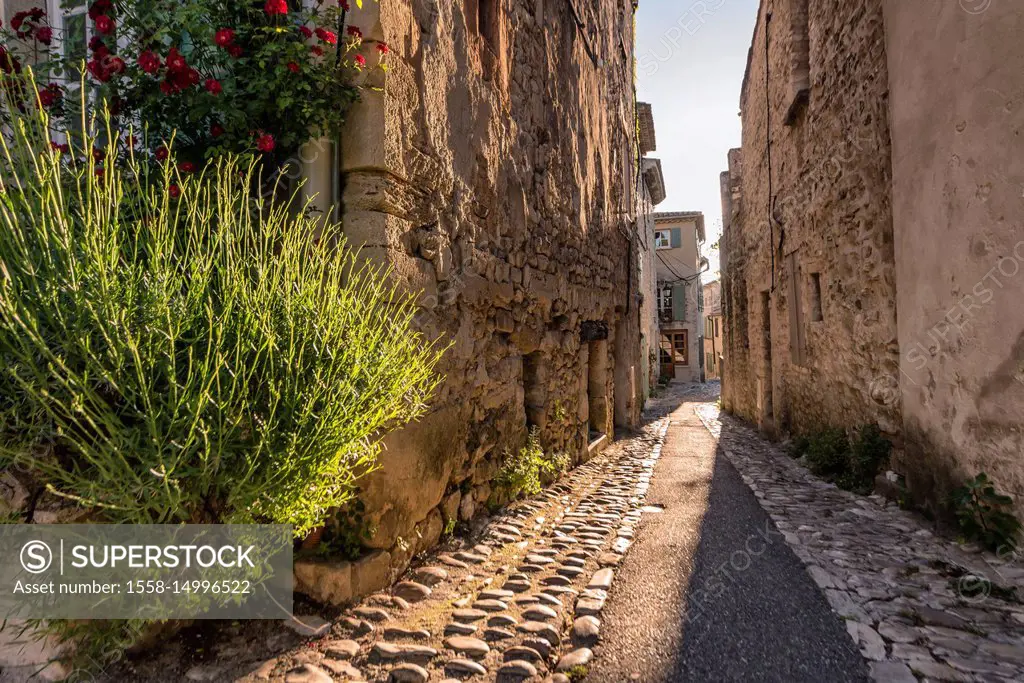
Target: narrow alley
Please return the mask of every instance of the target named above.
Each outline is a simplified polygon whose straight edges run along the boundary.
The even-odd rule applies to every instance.
[[[191,649],[196,637],[187,632],[136,666],[129,661],[107,672],[108,680],[167,680],[170,673],[194,681],[325,683],[335,678],[375,681],[490,680],[691,681],[918,681],[1015,681],[1024,678],[1024,609],[1011,596],[1024,571],[983,552],[968,552],[932,534],[925,521],[875,496],[859,497],[813,477],[781,449],[717,410],[717,385],[673,384],[649,404],[642,431],[620,441],[540,494],[479,523],[468,536],[451,539],[407,573],[389,592],[376,594],[340,613],[309,606],[291,622],[253,623],[206,641],[201,653]]]

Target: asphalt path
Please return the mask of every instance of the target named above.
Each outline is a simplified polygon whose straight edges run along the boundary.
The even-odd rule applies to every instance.
[[[868,668],[843,625],[734,468],[717,449],[717,442],[694,414],[696,396],[678,396],[684,402],[671,413],[671,422],[647,497],[648,504],[663,506],[663,511],[645,513],[633,545],[617,572],[601,620],[601,641],[586,680],[597,682],[641,681],[645,683],[744,681],[792,683],[868,682]]]

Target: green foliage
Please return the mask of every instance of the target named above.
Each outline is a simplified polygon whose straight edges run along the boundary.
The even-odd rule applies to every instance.
[[[815,474],[826,478],[833,479],[843,474],[847,470],[850,449],[849,442],[845,431],[839,428],[828,428],[807,437],[807,446],[805,456],[808,467]]]
[[[332,511],[321,541],[316,547],[315,554],[320,557],[339,558],[354,560],[361,556],[376,530],[365,517],[365,504],[358,498],[353,498],[340,509],[336,511]]]
[[[833,482],[842,488],[863,494],[873,491],[875,477],[888,460],[892,446],[876,425],[866,425],[857,430],[851,442],[845,430],[838,428],[828,428],[813,434],[795,437],[790,447],[790,454],[794,457],[803,457],[812,472]]]
[[[534,495],[541,490],[542,478],[553,478],[569,468],[570,462],[567,454],[558,453],[547,456],[541,447],[537,428],[532,428],[528,435],[526,444],[515,453],[506,453],[503,464],[493,483],[495,487],[505,492],[509,498],[515,498],[521,495]]]
[[[966,539],[977,542],[993,551],[1000,551],[1004,549],[1015,550],[1017,546],[1017,539],[1022,525],[1012,512],[1013,498],[998,493],[986,473],[982,472],[952,493],[951,500],[961,531]]]
[[[324,227],[296,207],[255,196],[252,169],[227,158],[190,177],[179,176],[172,159],[157,168],[131,155],[111,161],[99,175],[94,155],[64,154],[50,149],[48,123],[41,115],[15,111],[11,127],[0,140],[0,427],[0,466],[17,465],[31,470],[50,492],[89,508],[97,520],[117,523],[268,522],[292,524],[298,537],[322,523],[328,511],[351,500],[355,479],[374,466],[383,434],[422,414],[438,380],[433,369],[441,353],[412,329],[413,304],[380,270],[363,265],[343,243],[339,226]],[[74,147],[92,149],[96,139],[83,137]],[[112,142],[118,136],[108,122],[104,133]]]

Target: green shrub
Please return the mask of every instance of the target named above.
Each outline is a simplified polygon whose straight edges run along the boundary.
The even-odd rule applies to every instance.
[[[857,430],[851,442],[845,430],[838,428],[829,428],[813,434],[794,438],[789,453],[794,457],[805,456],[805,461],[812,472],[835,483],[842,488],[863,494],[873,491],[875,477],[887,462],[891,453],[892,443],[883,437],[877,425],[866,425]]]
[[[870,424],[861,426],[851,444],[849,475],[852,488],[861,492],[870,492],[873,488],[875,478],[888,463],[892,448],[892,443],[883,436],[877,425]]]
[[[413,304],[377,269],[360,265],[357,255],[344,246],[339,225],[325,228],[292,205],[258,197],[252,170],[227,159],[196,174],[177,173],[172,158],[159,168],[142,161],[106,125],[102,176],[91,150],[101,142],[90,136],[73,142],[70,154],[51,150],[45,118],[15,111],[0,149],[0,465],[31,469],[48,491],[91,509],[93,519],[117,523],[262,522],[293,524],[298,537],[322,523],[329,510],[350,501],[355,480],[375,464],[383,434],[422,414],[438,380],[434,371],[440,352],[412,329]]]
[[[1017,546],[1017,539],[1022,525],[1012,512],[1013,498],[998,493],[986,473],[982,472],[952,493],[951,500],[961,531],[967,540],[975,541],[993,551],[1000,551],[1004,549],[1015,550]]]
[[[809,468],[814,474],[831,479],[842,475],[848,469],[850,444],[845,431],[839,428],[828,428],[807,437],[806,461]]]
[[[500,470],[493,482],[495,487],[503,492],[511,499],[524,495],[533,495],[541,491],[542,479],[552,479],[569,468],[570,462],[567,454],[559,453],[547,456],[540,445],[539,432],[536,427],[529,431],[526,444],[514,453],[507,452]]]

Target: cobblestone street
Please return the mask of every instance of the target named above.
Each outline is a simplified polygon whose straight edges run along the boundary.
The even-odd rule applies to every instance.
[[[1024,573],[1017,567],[935,536],[920,519],[876,497],[858,497],[817,479],[747,426],[717,411],[717,385],[674,384],[650,403],[643,432],[619,441],[533,499],[517,503],[424,559],[386,594],[377,594],[341,614],[306,613],[254,638],[250,631],[219,639],[202,659],[178,671],[186,680],[307,683],[352,680],[387,681],[469,680],[718,681],[1015,681],[1024,679],[1024,608],[1007,598]],[[181,640],[166,650],[158,669],[120,671],[113,678],[166,680],[171,660],[187,661]]]

